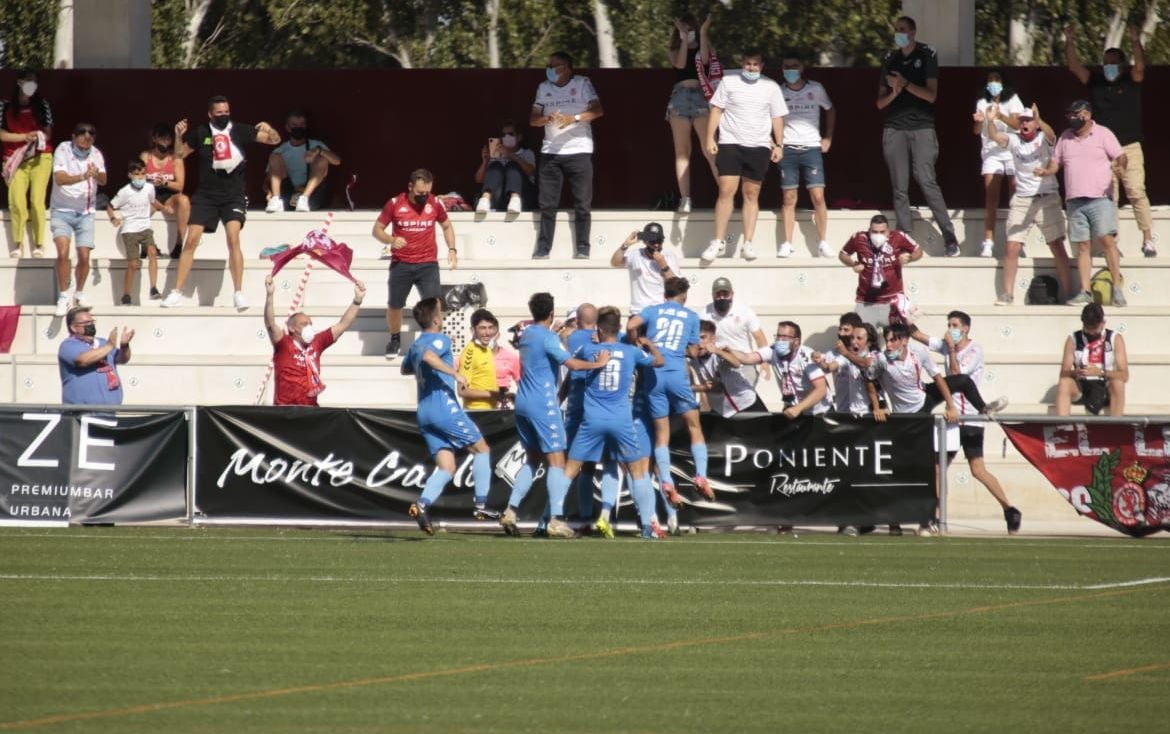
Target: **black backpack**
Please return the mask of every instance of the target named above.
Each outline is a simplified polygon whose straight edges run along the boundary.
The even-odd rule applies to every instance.
[[[1029,284],[1026,297],[1027,304],[1034,305],[1053,305],[1058,303],[1058,284],[1056,278],[1050,275],[1039,275],[1034,277]]]

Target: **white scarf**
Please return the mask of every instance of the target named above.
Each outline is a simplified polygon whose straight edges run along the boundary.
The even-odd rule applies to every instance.
[[[218,132],[214,127],[211,128],[213,160],[212,166],[213,170],[222,170],[230,174],[243,162],[244,158],[242,153],[232,140],[230,135],[233,125],[230,121],[226,128]]]

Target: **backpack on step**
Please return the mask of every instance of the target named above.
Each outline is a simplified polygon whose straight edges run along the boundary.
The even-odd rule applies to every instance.
[[[1030,305],[1055,305],[1059,302],[1058,284],[1056,278],[1050,275],[1039,275],[1032,278],[1027,289],[1026,303]]]

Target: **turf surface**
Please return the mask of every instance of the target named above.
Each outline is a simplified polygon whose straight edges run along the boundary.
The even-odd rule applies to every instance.
[[[1164,730],[1170,677],[1170,542],[1160,538],[1071,540],[700,535],[653,543],[633,539],[540,541],[453,534],[427,539],[416,533],[118,528],[0,531],[0,730],[59,732],[558,732],[1005,731]]]

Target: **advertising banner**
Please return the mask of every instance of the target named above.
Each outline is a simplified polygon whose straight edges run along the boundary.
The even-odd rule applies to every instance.
[[[98,412],[38,408],[0,411],[0,506],[0,521],[35,524],[138,523],[185,520],[186,512],[188,421],[184,411],[148,412]]]
[[[1170,423],[1153,423],[1145,425],[1102,424],[1004,423],[1003,427],[1009,439],[1025,458],[1048,479],[1060,494],[1081,514],[1126,534],[1139,537],[1170,528]]]

